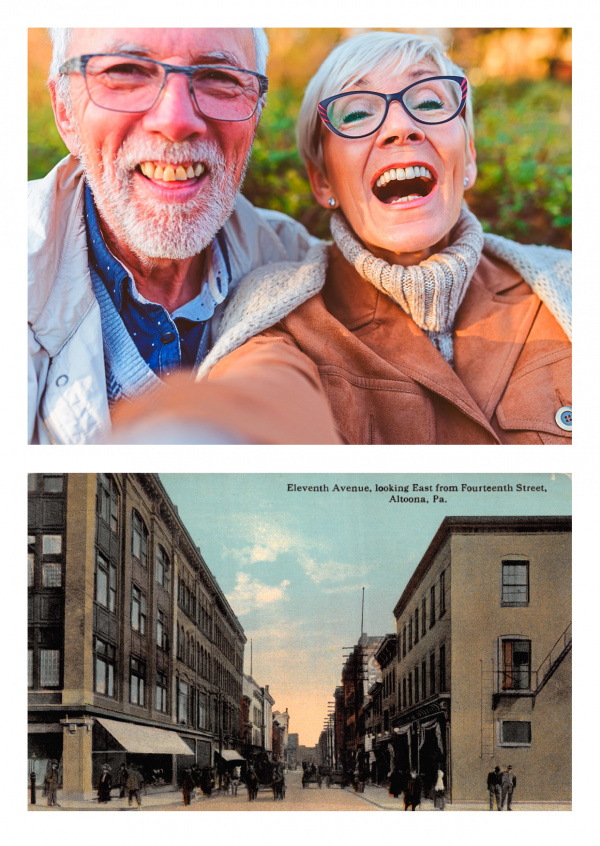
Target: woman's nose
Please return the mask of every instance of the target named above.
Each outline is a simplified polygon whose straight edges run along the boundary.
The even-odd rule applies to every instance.
[[[422,142],[425,138],[425,133],[421,125],[414,120],[406,111],[400,103],[396,101],[391,101],[387,114],[383,123],[377,133],[377,143],[382,145],[397,144],[404,144],[408,143],[413,144]]]

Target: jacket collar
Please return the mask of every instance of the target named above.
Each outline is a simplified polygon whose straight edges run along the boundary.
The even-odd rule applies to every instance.
[[[481,425],[496,438],[489,421],[513,371],[539,307],[539,300],[523,282],[519,274],[508,266],[483,256],[472,279],[455,321],[454,369],[449,365],[427,337],[397,304],[360,277],[334,245],[331,250],[330,262],[323,299],[329,312],[376,353],[402,373],[452,404]],[[486,359],[481,359],[481,336],[488,341]]]

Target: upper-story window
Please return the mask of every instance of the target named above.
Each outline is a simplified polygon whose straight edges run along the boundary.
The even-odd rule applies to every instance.
[[[426,635],[427,627],[426,600],[425,595],[422,600],[421,613],[421,634],[423,638]]]
[[[502,598],[501,602],[502,606],[516,607],[529,605],[529,561],[525,560],[517,560],[507,559],[502,561]]]
[[[159,585],[166,589],[168,588],[169,573],[170,565],[169,557],[163,547],[159,544],[156,554],[156,580]]]
[[[43,474],[43,491],[46,493],[63,493],[63,475],[55,475]]]
[[[414,643],[417,644],[419,640],[419,607],[417,606],[414,612]]]
[[[62,535],[43,535],[42,544],[42,555],[58,555],[62,553]]]
[[[142,565],[147,566],[148,560],[148,531],[143,520],[137,511],[133,509],[132,514],[132,555],[139,560]]]
[[[506,638],[501,640],[501,673],[500,682],[502,690],[529,690],[531,685],[531,641],[526,639]]]
[[[110,528],[114,532],[118,532],[118,490],[114,482],[111,477],[105,474],[99,474],[98,479],[97,502],[97,510],[98,514]]]
[[[430,589],[430,602],[429,625],[430,628],[435,624],[436,620],[436,594],[435,585],[432,585]]]
[[[96,556],[95,581],[95,598],[96,602],[115,614],[116,608],[117,584],[117,570],[115,565],[97,551]]]
[[[135,585],[133,585],[131,596],[131,626],[133,630],[137,631],[141,634],[144,634],[146,629],[146,619],[147,615],[146,608],[146,598],[142,591]]]
[[[440,618],[445,614],[446,610],[446,585],[445,570],[440,573],[440,583],[439,614]]]

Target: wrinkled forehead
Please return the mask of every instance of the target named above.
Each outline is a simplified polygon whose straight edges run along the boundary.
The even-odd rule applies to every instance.
[[[159,60],[176,59],[186,64],[201,64],[205,59],[253,70],[256,64],[253,33],[251,29],[217,28],[112,28],[73,28],[68,57],[91,53],[114,52],[129,52]]]

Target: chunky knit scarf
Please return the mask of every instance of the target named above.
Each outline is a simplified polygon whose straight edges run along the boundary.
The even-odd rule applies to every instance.
[[[339,211],[333,214],[331,221],[331,232],[338,247],[347,260],[361,276],[396,302],[425,333],[448,362],[453,364],[453,343],[452,332],[456,313],[463,299],[470,281],[480,260],[484,239],[481,224],[471,212],[464,207],[452,232],[453,244],[415,266],[391,265],[370,253],[356,237],[345,218]]]

